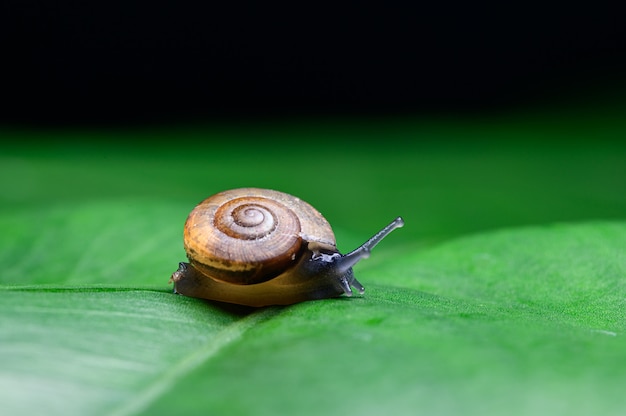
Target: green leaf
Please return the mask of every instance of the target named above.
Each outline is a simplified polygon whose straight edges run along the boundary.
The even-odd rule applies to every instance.
[[[4,218],[5,226],[36,217],[59,225],[35,239],[36,254],[13,251],[14,263],[4,274],[0,320],[1,345],[0,399],[7,414],[339,414],[538,414],[621,414],[624,404],[623,387],[626,376],[626,311],[626,223],[607,222],[512,229],[458,239],[428,250],[407,247],[399,253],[379,247],[371,260],[358,265],[357,273],[368,289],[363,297],[333,299],[257,310],[213,304],[172,294],[166,284],[165,262],[172,272],[181,249],[167,245],[161,236],[125,255],[116,242],[137,244],[146,224],[131,226],[136,212],[149,212],[147,205],[108,205],[106,218],[94,219],[103,213],[102,206],[86,205],[69,212],[27,212]],[[89,247],[79,245],[75,234],[91,232],[105,223],[111,226]],[[63,275],[65,280],[52,284],[74,252],[74,272]],[[151,251],[168,254],[166,262],[154,255],[155,264],[143,270]],[[162,206],[146,218],[172,214],[179,208]],[[39,260],[57,267],[47,271],[30,265]],[[114,267],[103,261],[119,255],[120,264]],[[27,284],[20,280],[20,273],[32,280]],[[47,249],[51,256],[40,258]]]
[[[9,415],[306,414],[621,415],[626,404],[623,392],[626,381],[625,310],[626,180],[623,138],[626,132],[622,110],[583,117],[438,121],[318,122],[143,131],[0,131],[4,145],[0,158],[0,413]],[[355,269],[366,295],[260,309],[221,305],[173,294],[167,280],[184,256],[181,233],[184,219],[195,203],[214,192],[240,186],[270,187],[297,195],[320,209],[333,225],[341,251],[349,251],[398,214],[404,217],[408,226],[395,232]]]

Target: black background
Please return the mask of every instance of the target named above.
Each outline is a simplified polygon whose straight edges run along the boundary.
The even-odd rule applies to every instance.
[[[623,91],[626,67],[626,22],[620,9],[593,5],[546,6],[508,3],[499,6],[462,2],[417,3],[411,6],[376,5],[328,6],[312,3],[278,7],[259,2],[212,6],[184,2],[160,3],[121,1],[34,2],[13,0],[2,5],[2,122],[76,124],[87,123],[108,124],[283,115],[462,113],[499,110],[559,101],[592,91]]]

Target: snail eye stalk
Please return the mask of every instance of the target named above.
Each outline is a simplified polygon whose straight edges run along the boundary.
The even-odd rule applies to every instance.
[[[342,273],[346,272],[362,259],[368,258],[372,249],[381,241],[394,230],[404,226],[404,220],[400,217],[399,216],[360,246],[358,248],[347,254],[342,256],[336,260],[338,269]]]

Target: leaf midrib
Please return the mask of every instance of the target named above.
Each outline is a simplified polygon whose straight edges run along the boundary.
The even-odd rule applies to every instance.
[[[214,357],[224,348],[240,339],[244,333],[258,324],[279,314],[283,308],[277,307],[271,307],[256,311],[219,331],[214,338],[197,349],[174,363],[164,372],[145,388],[132,396],[132,399],[111,412],[110,415],[121,416],[138,414],[172,387],[177,381],[202,364]]]

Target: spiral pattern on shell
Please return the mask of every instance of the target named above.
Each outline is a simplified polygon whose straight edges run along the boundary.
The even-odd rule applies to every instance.
[[[184,244],[190,263],[204,274],[214,279],[237,284],[252,284],[267,281],[294,266],[307,243],[311,241],[334,247],[335,242],[331,227],[318,211],[304,201],[287,194],[271,190],[252,188],[242,188],[219,193],[201,202],[190,214],[185,225]]]

